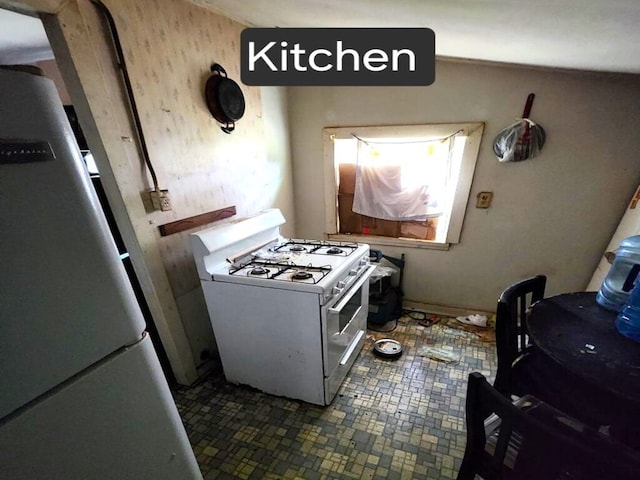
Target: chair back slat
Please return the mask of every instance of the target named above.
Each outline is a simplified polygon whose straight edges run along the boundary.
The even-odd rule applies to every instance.
[[[526,315],[531,305],[543,298],[546,285],[546,276],[538,275],[513,284],[503,291],[498,300],[496,315],[496,345],[498,361],[498,366],[494,386],[504,395],[508,397],[512,394],[511,370],[514,362],[526,352],[529,340],[526,330]]]

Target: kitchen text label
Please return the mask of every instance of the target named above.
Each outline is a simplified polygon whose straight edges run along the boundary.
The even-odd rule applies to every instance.
[[[395,85],[430,85],[435,80],[435,33],[429,28],[379,28],[335,29],[323,28],[313,29],[291,28],[248,28],[241,33],[241,80],[248,85],[350,85],[354,86]]]

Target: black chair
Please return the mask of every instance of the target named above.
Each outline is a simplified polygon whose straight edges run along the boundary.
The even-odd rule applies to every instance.
[[[500,294],[497,306],[496,321],[496,342],[498,366],[494,383],[494,387],[508,398],[513,394],[532,393],[518,390],[514,384],[515,379],[513,373],[514,365],[530,352],[526,330],[525,321],[526,313],[531,304],[543,299],[546,285],[546,276],[542,275],[537,276],[520,281],[510,286]]]
[[[526,329],[526,314],[531,305],[543,299],[546,285],[546,276],[539,275],[517,282],[505,289],[500,296],[497,305],[496,328],[497,371],[493,386],[509,400],[512,395],[519,396],[530,394],[589,425],[596,427],[610,424],[615,417],[611,399],[600,395],[581,379],[572,374],[537,350],[529,341]]]
[[[477,475],[484,479],[555,480],[600,480],[604,479],[629,480],[640,478],[640,452],[632,450],[532,396],[521,397],[515,404],[490,385],[482,375],[476,372],[469,375],[466,404],[467,442],[463,460],[457,476],[457,480],[472,480]]]

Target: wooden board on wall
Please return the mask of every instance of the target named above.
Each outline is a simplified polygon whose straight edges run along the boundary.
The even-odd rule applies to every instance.
[[[231,206],[224,208],[197,215],[180,220],[172,222],[159,226],[160,233],[163,237],[198,227],[236,215],[236,210],[235,206]]]

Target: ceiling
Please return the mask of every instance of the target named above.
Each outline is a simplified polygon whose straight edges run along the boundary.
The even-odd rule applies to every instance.
[[[435,32],[437,56],[546,67],[613,72],[640,73],[640,0],[582,0],[578,1],[538,0],[281,0],[190,0],[249,26],[276,27],[427,27]]]
[[[53,54],[51,49],[41,21],[37,18],[13,12],[8,10],[0,9],[0,64],[9,64],[32,63],[53,58]]]
[[[278,27],[427,27],[434,30],[436,38],[436,54],[440,57],[520,64],[534,66],[611,72],[640,73],[640,0],[586,0],[567,2],[552,0],[316,0],[243,0],[190,0],[249,26]],[[53,57],[41,22],[35,18],[0,9],[0,64],[33,62]]]

